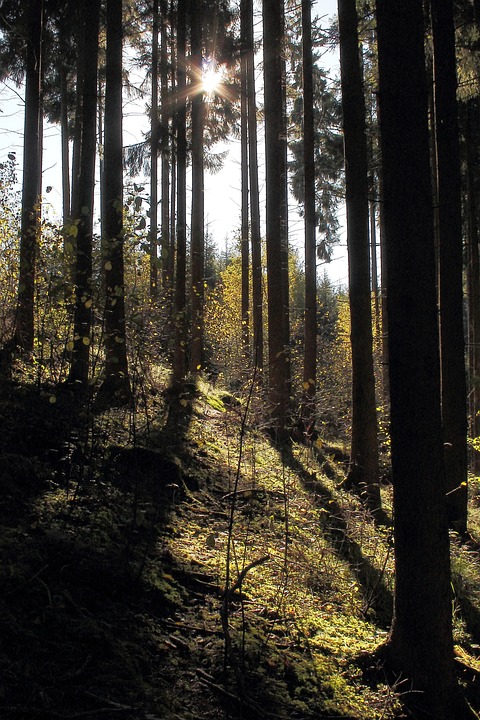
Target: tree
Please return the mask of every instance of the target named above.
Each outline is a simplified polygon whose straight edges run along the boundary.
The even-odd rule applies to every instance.
[[[389,334],[389,369],[391,404],[391,446],[394,499],[396,576],[393,621],[385,651],[389,663],[413,683],[408,700],[418,716],[450,719],[470,716],[460,696],[455,674],[452,631],[449,544],[446,510],[440,399],[439,340],[436,297],[432,191],[431,184],[422,1],[406,0],[401,4],[377,0],[377,16],[381,144],[384,175],[384,207],[386,236]]]
[[[288,299],[285,295],[284,275],[286,270],[284,263],[284,249],[286,228],[284,225],[285,213],[281,206],[285,203],[286,171],[284,144],[286,136],[286,129],[283,87],[283,67],[284,9],[282,0],[264,0],[263,5],[265,139],[266,159],[266,237],[267,259],[269,380],[269,405],[275,434],[280,437],[285,432],[288,409],[288,364],[285,327],[285,310],[288,306]]]
[[[186,175],[187,153],[186,124],[186,71],[185,67],[186,55],[186,0],[179,0],[177,7],[177,61],[178,65],[174,123],[176,140],[177,176],[177,216],[176,237],[177,241],[176,254],[176,277],[174,297],[174,321],[175,335],[173,369],[173,375],[175,383],[179,383],[185,378],[186,364],[186,217]]]
[[[200,5],[194,10],[191,3],[190,25],[192,80],[190,90],[192,98],[191,102],[192,146],[192,192],[191,225],[191,327],[190,372],[197,373],[202,369],[203,359],[204,329],[203,324],[204,284],[204,156],[204,103],[202,85],[202,31],[203,13]]]
[[[452,0],[431,0],[434,54],[434,80],[435,133],[438,181],[438,214],[441,362],[442,414],[444,438],[449,524],[461,533],[465,533],[467,528],[467,464],[467,396],[465,362],[465,344],[463,328],[463,250],[459,137],[456,94],[457,90],[454,18]]]
[[[159,32],[159,9],[158,0],[154,0],[152,10],[152,28],[151,73],[151,98],[150,151],[150,217],[149,240],[150,247],[149,251],[150,257],[150,294],[152,298],[156,296],[158,291],[158,263],[157,259],[158,253],[158,163],[159,135],[158,100],[158,74],[159,52],[158,42]]]
[[[80,391],[86,392],[88,386],[89,366],[89,351],[91,340],[92,314],[93,301],[92,294],[92,262],[94,187],[96,148],[97,78],[97,68],[100,0],[84,0],[80,9],[79,34],[84,35],[81,44],[83,79],[76,92],[82,93],[82,102],[76,104],[82,107],[81,137],[78,141],[80,149],[78,164],[78,176],[75,188],[72,224],[69,233],[75,241],[76,246],[74,279],[75,283],[75,300],[73,326],[74,335],[69,378],[69,383],[78,383]]]
[[[252,277],[252,315],[254,359],[255,365],[261,372],[263,369],[263,345],[264,341],[263,324],[263,314],[262,259],[260,217],[258,166],[256,92],[255,91],[253,13],[253,0],[243,0],[241,11],[245,16],[244,24],[245,36],[246,70],[246,83],[248,126],[248,159],[250,198]]]
[[[128,403],[131,399],[126,342],[125,291],[123,245],[123,153],[122,130],[122,43],[123,35],[122,0],[107,0],[106,86],[105,90],[104,209],[104,265],[106,294],[104,331],[105,357],[104,381],[99,391],[98,401],[116,406]]]
[[[241,14],[241,39],[242,47],[240,72],[241,76],[241,247],[242,269],[242,300],[241,304],[242,336],[245,358],[250,358],[250,338],[249,333],[250,311],[250,285],[249,276],[250,272],[249,233],[249,196],[248,173],[248,116],[247,93],[247,71],[246,42],[246,19],[245,10]]]
[[[374,510],[380,507],[378,443],[373,358],[373,339],[371,310],[368,183],[368,163],[366,129],[366,118],[362,71],[359,54],[358,25],[355,0],[339,0],[338,8],[344,141],[348,258],[349,262],[349,289],[351,324],[352,368],[352,424],[350,466],[347,482],[360,490],[370,508]]]
[[[317,353],[317,318],[316,243],[315,226],[316,222],[315,211],[315,158],[313,64],[311,14],[311,0],[302,0],[303,107],[304,182],[305,248],[305,298],[303,383],[305,398],[304,422],[309,431],[312,431],[315,421],[316,373]]]
[[[22,197],[21,234],[17,312],[14,343],[18,348],[27,353],[32,353],[34,346],[35,259],[37,250],[37,235],[38,229],[41,173],[41,112],[42,47],[43,3],[36,0],[29,0],[26,9],[26,21],[25,98],[24,153]]]

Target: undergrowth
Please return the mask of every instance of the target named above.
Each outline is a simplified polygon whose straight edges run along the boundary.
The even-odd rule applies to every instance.
[[[389,515],[390,487],[381,488],[388,522],[375,523],[356,497],[342,490],[342,453],[331,445],[276,447],[255,424],[256,406],[205,384],[188,384],[174,399],[157,381],[144,391],[135,409],[85,416],[80,423],[68,404],[44,389],[9,385],[3,388],[0,412],[6,427],[1,442],[0,579],[0,705],[2,718],[75,718],[118,717],[136,720],[196,720],[220,718],[346,718],[372,720],[402,717],[402,681],[392,688],[374,658],[387,633],[392,610],[393,556]],[[476,549],[453,543],[457,651],[463,662],[476,667],[480,586]]]

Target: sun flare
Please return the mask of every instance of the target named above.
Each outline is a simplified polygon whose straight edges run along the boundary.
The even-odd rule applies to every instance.
[[[212,94],[218,91],[219,87],[222,82],[222,73],[217,66],[209,63],[204,69],[202,75],[202,87],[203,91],[207,94]]]

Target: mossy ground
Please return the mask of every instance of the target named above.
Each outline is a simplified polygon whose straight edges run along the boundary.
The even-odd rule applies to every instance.
[[[4,432],[0,440],[1,465],[0,554],[0,713],[2,718],[125,718],[133,720],[213,720],[217,718],[347,718],[369,720],[406,717],[401,704],[402,684],[390,688],[374,655],[386,636],[391,612],[393,573],[391,527],[373,521],[355,496],[342,490],[343,467],[338,449],[294,445],[279,451],[256,426],[254,407],[206,386],[187,386],[174,400],[153,386],[134,410],[109,412],[80,421],[70,404],[44,390],[5,384],[0,403]],[[479,662],[475,621],[480,607],[480,576],[477,550],[455,544],[457,650],[472,701]],[[388,510],[390,489],[381,489]]]

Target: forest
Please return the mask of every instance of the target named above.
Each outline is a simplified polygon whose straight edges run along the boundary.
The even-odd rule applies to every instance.
[[[4,146],[0,153],[0,716],[6,720],[100,718],[135,720],[389,720],[474,720],[480,712],[480,0],[338,0],[335,17],[326,18],[323,0],[1,0],[0,5],[0,85],[14,88],[23,106],[22,152]],[[232,142],[240,149],[240,162],[230,164],[240,198],[235,236],[223,252],[206,216],[208,177],[225,168]],[[61,136],[61,203],[54,213],[47,184],[46,129],[54,126]],[[338,287],[329,279],[328,264],[344,234],[348,259],[348,284]],[[125,134],[126,105],[133,102],[148,127],[132,145]],[[327,53],[339,54],[338,78],[323,66]],[[10,111],[0,98],[2,118]]]

